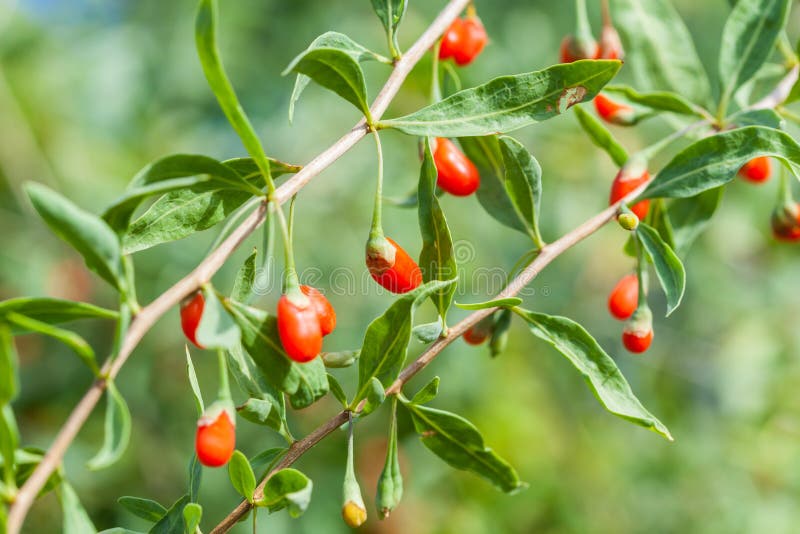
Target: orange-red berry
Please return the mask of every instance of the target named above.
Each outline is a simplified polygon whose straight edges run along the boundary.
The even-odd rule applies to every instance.
[[[602,28],[597,59],[608,59],[612,60],[621,59],[624,57],[624,52],[620,38],[618,33],[614,26],[609,24],[604,24],[603,28]]]
[[[620,320],[625,320],[631,317],[637,308],[639,295],[638,278],[636,274],[628,274],[621,279],[616,285],[611,292],[608,299],[608,308],[612,316]]]
[[[181,326],[186,337],[195,345],[199,348],[204,348],[196,341],[196,332],[201,319],[205,303],[202,291],[197,292],[183,300],[180,305]]]
[[[451,140],[444,138],[437,138],[433,157],[437,172],[437,185],[446,192],[456,196],[467,196],[475,192],[480,184],[480,175],[478,169],[471,161]]]
[[[623,166],[616,176],[612,184],[609,200],[609,205],[614,204],[627,195],[649,180],[649,174],[645,165],[639,162],[633,161]],[[641,220],[644,220],[649,210],[650,200],[643,200],[630,207],[631,211]]]
[[[464,66],[469,64],[481,53],[488,41],[487,33],[480,19],[475,14],[464,18],[456,18],[443,35],[439,51],[439,58],[444,59],[453,58],[459,66]]]
[[[771,174],[771,166],[769,158],[764,156],[753,159],[746,163],[739,171],[739,175],[743,178],[754,183],[762,183],[768,180]]]
[[[624,330],[622,336],[622,340],[625,347],[630,352],[638,354],[647,351],[652,343],[653,335],[652,329],[642,332]]]
[[[235,427],[226,410],[222,410],[214,421],[208,421],[205,416],[198,421],[195,443],[196,454],[201,464],[210,467],[219,467],[225,465],[233,454],[235,446]]]
[[[460,18],[456,18],[447,29],[443,35],[439,51],[439,59],[447,59],[455,56],[456,50],[460,49],[462,45],[463,36],[462,29],[464,20]]]
[[[406,251],[390,238],[384,238],[385,242],[380,246],[372,246],[368,243],[366,258],[366,263],[371,276],[378,283],[386,289],[394,293],[406,293],[418,287],[422,282],[422,273],[416,262],[408,255]]]
[[[599,116],[607,122],[619,125],[630,125],[634,123],[636,117],[635,110],[630,106],[620,103],[614,101],[601,93],[594,98],[594,105]]]
[[[771,219],[771,223],[773,235],[776,239],[786,242],[795,242],[800,241],[800,203],[791,203],[784,206],[780,206],[773,211]]]
[[[465,331],[463,335],[465,342],[471,345],[479,345],[485,342],[492,334],[494,322],[492,315],[489,315]]]
[[[282,295],[278,302],[277,309],[277,323],[279,336],[284,350],[290,359],[299,363],[305,363],[314,359],[321,352],[323,335],[317,310],[311,299],[306,297],[303,303],[301,299],[291,298],[287,295]]]
[[[317,289],[303,284],[300,289],[310,300],[316,311],[318,317],[321,330],[323,336],[330,334],[335,329],[336,323],[336,314],[334,308],[325,296]]]
[[[569,63],[583,59],[596,59],[600,51],[598,43],[593,39],[577,39],[572,35],[567,35],[562,41],[560,48],[560,59],[562,63]]]

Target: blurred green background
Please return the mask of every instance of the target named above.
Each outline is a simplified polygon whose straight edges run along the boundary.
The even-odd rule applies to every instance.
[[[626,235],[612,224],[554,262],[532,285],[525,306],[571,317],[582,323],[614,357],[644,404],[672,430],[674,444],[604,412],[569,363],[515,322],[506,354],[491,361],[486,350],[455,343],[407,388],[412,393],[434,375],[443,377],[439,397],[432,405],[465,415],[483,431],[488,444],[513,464],[531,488],[514,496],[503,495],[475,476],[450,469],[421,446],[402,418],[401,462],[406,478],[405,500],[388,521],[378,522],[372,505],[388,427],[387,408],[356,428],[358,471],[371,516],[363,531],[393,533],[481,533],[796,532],[800,514],[799,398],[799,248],[773,242],[767,221],[777,192],[775,179],[760,188],[736,180],[728,189],[720,214],[686,259],[688,286],[683,306],[666,321],[663,295],[654,287],[650,301],[656,315],[654,347],[643,357],[626,354],[619,340],[621,325],[606,313],[606,293],[633,264],[621,251]],[[34,215],[20,188],[27,179],[46,183],[98,214],[119,194],[136,171],[158,157],[178,152],[201,153],[224,159],[245,153],[218,109],[193,52],[194,0],[0,0],[0,297],[47,295],[86,300],[113,307],[114,297]],[[293,125],[286,120],[293,79],[278,74],[318,34],[335,29],[378,51],[385,50],[383,32],[367,0],[241,0],[222,3],[220,40],[227,69],[270,155],[302,165],[353,125],[358,117],[353,107],[318,87],[308,87],[299,103]],[[169,504],[185,492],[196,418],[186,374],[177,309],[149,333],[118,380],[135,418],[132,442],[121,463],[95,474],[84,466],[102,442],[102,410],[98,408],[66,456],[65,469],[98,528],[147,526],[114,502],[119,495],[145,496]],[[339,317],[339,328],[326,341],[326,350],[357,348],[368,322],[392,302],[372,284],[358,284],[356,292],[331,291],[330,273],[345,269],[364,279],[363,246],[368,230],[376,165],[373,145],[365,141],[307,186],[299,197],[296,254],[300,267],[318,267]],[[516,133],[544,167],[543,235],[551,241],[604,207],[615,167],[580,131],[571,113]],[[559,39],[572,28],[572,3],[559,0],[477,0],[492,42],[481,57],[461,75],[470,86],[498,75],[537,70],[556,62]],[[92,378],[67,349],[40,337],[19,337],[23,391],[15,404],[24,443],[45,448]],[[500,288],[468,285],[476,270],[511,267],[526,246],[525,238],[492,220],[473,198],[444,197],[442,202],[465,263],[457,301],[478,301]],[[344,433],[335,433],[297,463],[315,481],[313,502],[303,518],[261,514],[259,532],[330,533],[347,531],[339,516],[345,449]],[[213,230],[136,255],[140,300],[148,302],[199,262],[215,235]],[[726,0],[676,1],[709,71],[715,72],[719,37],[728,8]],[[415,186],[419,169],[415,139],[385,133],[387,195],[402,197]],[[206,532],[238,502],[223,470],[205,470],[201,494]],[[430,63],[427,57],[412,74],[387,116],[405,113],[427,102]],[[415,211],[387,207],[384,225],[414,256],[421,246]],[[409,46],[445,2],[412,0],[399,41]],[[51,494],[32,509],[25,532],[59,532],[61,511]],[[668,123],[656,118],[633,130],[613,129],[631,151],[671,131]],[[270,431],[240,420],[238,445],[248,456],[281,442]],[[302,435],[335,412],[337,404],[329,397],[290,418],[295,435]],[[107,324],[86,322],[77,326],[102,356],[113,336]],[[216,390],[214,357],[195,351],[201,383],[208,397]],[[245,245],[214,282],[225,289],[250,247]],[[388,73],[385,65],[365,65],[373,97]],[[354,369],[334,373],[352,391]],[[271,310],[277,297],[274,290],[257,302]],[[590,2],[595,29],[599,31],[598,3]],[[789,34],[796,38],[799,17],[794,13]],[[430,320],[432,311],[426,307],[419,320]],[[413,340],[411,357],[423,347]]]

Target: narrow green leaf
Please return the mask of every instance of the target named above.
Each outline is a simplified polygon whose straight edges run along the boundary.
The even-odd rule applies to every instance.
[[[131,433],[131,416],[127,405],[112,379],[108,379],[106,390],[106,396],[107,400],[104,431],[105,437],[103,445],[96,455],[87,463],[88,469],[97,470],[111,466],[119,460],[124,452],[129,442]]]
[[[128,226],[135,210],[145,198],[175,190],[191,187],[210,182],[225,188],[250,190],[244,178],[232,168],[210,157],[200,155],[178,154],[162,158],[148,165],[134,176],[123,195],[104,212],[103,218],[115,231],[124,231]]]
[[[367,91],[362,69],[359,63],[364,54],[369,54],[368,50],[354,42],[346,35],[330,32],[319,37],[304,51],[295,58],[284,71],[283,75],[293,72],[307,76],[320,85],[334,92],[352,104],[364,114],[367,119],[372,120],[367,101]],[[303,87],[301,82],[296,82],[300,85],[297,94],[293,93],[293,98],[298,98]]]
[[[225,72],[216,42],[217,0],[200,0],[195,21],[195,38],[198,55],[204,72],[210,87],[228,120],[242,141],[247,151],[253,158],[263,174],[270,173],[270,165],[267,159],[260,141],[253,127],[245,113]]]
[[[132,222],[123,237],[123,253],[129,254],[150,248],[160,244],[178,240],[212,227],[225,219],[253,196],[249,193],[230,189],[222,189],[213,184],[202,184],[197,186],[170,192],[162,196],[144,213]]]
[[[611,413],[636,424],[652,430],[670,440],[673,440],[668,429],[642,406],[612,358],[601,348],[597,342],[582,326],[568,318],[554,316],[523,310],[516,308],[516,312],[527,321],[532,333],[548,343],[569,360],[572,365],[578,370],[603,406]]]
[[[259,398],[251,397],[245,401],[242,405],[237,408],[238,414],[243,418],[253,423],[270,427],[277,431],[282,429],[283,423],[280,412],[280,408],[275,401],[269,398]]]
[[[680,305],[685,289],[685,272],[683,264],[674,252],[661,238],[657,231],[646,224],[640,222],[636,232],[639,239],[645,250],[653,261],[657,276],[667,297],[667,317]]]
[[[311,498],[313,486],[312,481],[299,471],[287,467],[277,472],[269,478],[265,486],[263,499],[257,501],[257,505],[267,507],[271,513],[282,509],[287,508],[291,517],[299,517],[307,508]]]
[[[782,160],[795,175],[800,175],[800,146],[791,136],[779,130],[758,126],[750,126],[720,133],[697,141],[676,155],[658,174],[642,194],[642,198],[670,197],[677,198],[690,197],[730,182],[745,163],[758,156],[771,156]]]
[[[252,253],[248,256],[237,274],[231,294],[231,299],[235,300],[239,302],[246,303],[250,299],[255,283],[256,269],[257,249],[254,248]]]
[[[60,486],[58,493],[61,504],[63,527],[63,532],[71,534],[96,534],[97,531],[88,514],[82,505],[76,493],[72,487],[67,481],[63,481]]]
[[[772,53],[779,36],[785,27],[791,2],[790,0],[742,0],[735,4],[724,26],[719,59],[719,74],[722,87],[721,92],[721,99],[724,103],[733,95],[735,91],[752,77],[762,66]]]
[[[424,135],[442,137],[484,136],[498,132],[508,132],[562,114],[573,105],[590,100],[615,76],[622,63],[615,60],[584,60],[566,64],[558,64],[541,71],[497,78],[477,87],[463,90],[445,99],[406,116],[380,122],[380,127],[394,128],[411,135]]]
[[[519,305],[524,301],[517,297],[506,297],[478,303],[456,303],[456,306],[464,310],[479,310],[500,307],[514,307]]]
[[[436,189],[437,170],[433,160],[429,137],[424,142],[423,159],[418,186],[418,219],[423,242],[419,263],[425,283],[436,280],[443,281],[456,280],[458,275],[457,265],[453,252],[453,244],[451,234],[445,217],[435,193]],[[450,284],[433,293],[431,297],[442,319],[445,320],[456,288],[456,284]]]
[[[539,233],[538,222],[542,192],[541,177],[542,171],[538,162],[523,145],[513,138],[506,136],[500,136],[499,142],[505,170],[505,189],[512,204],[537,248],[542,246],[542,241]]]
[[[622,97],[622,101],[641,105],[656,111],[662,111],[702,118],[705,116],[696,105],[691,103],[678,93],[667,91],[656,91],[641,93],[628,86],[622,85],[608,85],[602,91],[613,96]]]
[[[684,95],[691,101],[701,105],[707,105],[710,100],[710,89],[707,75],[695,49],[691,36],[673,5],[672,0],[648,0],[645,4],[639,0],[613,0],[612,9],[615,21],[626,48],[636,54],[635,60],[631,57],[626,63],[633,73],[638,88],[645,91],[664,90]]]
[[[438,376],[437,375],[416,393],[410,402],[413,404],[421,405],[431,401],[438,395],[438,391],[440,380]]]
[[[477,428],[467,420],[455,414],[407,402],[405,406],[409,411],[416,431],[420,436],[422,443],[435,454],[454,468],[472,472],[486,479],[499,489],[507,493],[514,492],[527,487],[520,480],[514,468],[484,444],[484,440]]]
[[[724,191],[723,186],[702,192],[694,197],[676,199],[671,202],[668,209],[669,218],[671,222],[676,252],[682,255],[686,253],[691,245],[707,226],[720,205]]]
[[[130,496],[119,497],[117,502],[131,513],[141,518],[151,522],[157,522],[167,513],[167,509],[159,503],[153,500],[149,499]]]
[[[202,474],[203,472],[202,465],[196,455],[197,454],[193,454],[189,464],[188,472],[189,476],[189,482],[188,486],[189,492],[188,496],[189,496],[191,502],[197,502],[199,495],[199,491],[202,480]]]
[[[67,199],[46,186],[36,183],[26,183],[25,189],[35,209],[53,232],[82,255],[89,269],[95,272],[115,288],[119,290],[123,288],[124,282],[120,244],[116,234],[102,219],[80,208]]]
[[[347,36],[337,32],[326,32],[315,39],[309,46],[306,52],[319,48],[331,48],[336,49],[350,56],[354,61],[358,63],[371,60],[378,60],[379,56],[354,41]],[[297,74],[289,105],[289,122],[293,120],[295,106],[305,88],[311,80],[306,74]]]
[[[399,53],[399,48],[397,40],[397,29],[404,15],[407,6],[408,0],[371,0],[374,11],[383,24],[385,30],[387,35],[387,39],[394,52]]]
[[[347,408],[349,404],[347,398],[346,394],[337,379],[332,375],[328,373],[328,379],[330,391],[337,400],[341,403],[344,408]]]
[[[276,462],[289,450],[282,447],[276,447],[267,449],[259,453],[250,459],[250,464],[254,471],[255,472],[266,472],[273,467]]]
[[[61,342],[66,345],[76,353],[84,364],[97,376],[100,372],[96,360],[94,351],[88,343],[80,336],[74,332],[68,331],[14,312],[10,312],[5,315],[6,319],[21,330],[33,332],[48,336]]]
[[[406,359],[407,347],[410,340],[414,312],[417,306],[431,295],[444,288],[453,281],[442,282],[434,281],[422,285],[413,291],[400,296],[381,316],[372,321],[366,331],[359,360],[359,381],[358,390],[353,402],[358,402],[366,396],[373,377],[377,378],[384,387],[388,387],[397,377]]]
[[[197,327],[196,338],[199,344],[207,349],[230,349],[239,345],[241,333],[236,323],[228,313],[216,294],[215,290],[211,286],[206,286],[202,289],[205,301],[201,319]]]
[[[385,391],[379,380],[377,378],[373,377],[370,382],[368,390],[365,398],[366,402],[360,414],[362,416],[367,416],[382,404],[386,396]]]
[[[396,406],[397,400],[395,396],[392,401],[392,415],[385,464],[379,478],[377,487],[376,500],[376,506],[381,519],[387,518],[392,510],[397,507],[402,498],[403,492],[403,480],[400,468],[399,462],[397,442],[397,427]]]
[[[245,455],[241,451],[235,450],[229,462],[228,468],[230,481],[237,492],[249,502],[253,502],[253,495],[255,491],[256,483],[255,475]]]
[[[343,368],[351,366],[352,364],[356,362],[360,355],[360,350],[345,350],[347,351],[323,352],[320,356],[325,366],[329,368]]]
[[[184,532],[184,523],[183,510],[190,501],[189,495],[184,495],[179,499],[170,507],[165,515],[149,530],[149,534],[176,534]]]
[[[754,110],[744,110],[732,115],[726,119],[726,124],[736,125],[736,127],[755,126],[763,126],[776,129],[783,129],[785,121],[778,113],[771,109],[756,109]]]
[[[19,389],[18,362],[18,357],[11,331],[7,324],[0,323],[0,406],[6,405],[14,399]]]
[[[574,106],[575,115],[583,129],[595,145],[604,150],[618,167],[622,167],[628,159],[628,154],[624,147],[614,138],[612,133],[597,119],[592,115],[584,110],[582,106]]]
[[[185,534],[195,534],[199,531],[199,527],[202,516],[202,506],[194,502],[190,502],[185,506],[183,510],[184,530]]]
[[[18,457],[19,433],[13,410],[10,404],[4,404],[0,410],[0,455],[3,461],[3,481],[8,488],[13,488],[17,485],[24,482],[27,478],[22,476],[17,470],[22,471],[21,463]],[[38,457],[35,461],[34,468],[42,460]],[[15,474],[18,476],[15,481]]]
[[[227,301],[228,309],[241,330],[243,345],[265,377],[274,387],[290,395],[292,406],[302,408],[310,405],[327,393],[328,384],[324,365],[319,357],[310,362],[301,364],[291,361],[283,350],[278,334],[276,318],[263,311],[240,304],[233,301]]]
[[[188,345],[185,346],[187,367],[187,371],[189,380],[196,406],[198,417],[202,416],[204,412],[204,404],[199,384],[189,350]]]
[[[221,163],[235,171],[241,176],[249,181],[252,177],[259,176],[262,174],[258,165],[253,158],[245,157],[239,157],[225,160]],[[301,165],[291,164],[272,158],[267,158],[269,165],[271,176],[275,178],[288,174],[296,173],[303,169]]]
[[[0,318],[9,313],[14,312],[39,321],[50,324],[58,324],[83,319],[92,319],[96,318],[107,319],[118,319],[118,312],[106,309],[86,303],[43,297],[22,297],[0,301]],[[13,333],[18,334],[28,332],[24,330],[14,329]]]
[[[442,323],[441,319],[436,321],[415,326],[412,330],[412,335],[418,339],[421,343],[428,344],[434,342],[442,335]]]
[[[651,202],[651,207],[649,216],[651,226],[657,231],[659,235],[669,247],[675,250],[675,243],[673,226],[669,216],[667,205],[665,199],[656,199]],[[635,258],[635,249],[634,256]]]

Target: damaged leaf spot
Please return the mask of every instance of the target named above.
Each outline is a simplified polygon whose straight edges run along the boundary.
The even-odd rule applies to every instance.
[[[435,436],[437,434],[436,431],[430,430],[428,430],[421,433],[421,438],[427,438]]]
[[[587,93],[587,89],[581,85],[576,87],[566,87],[559,97],[558,102],[558,113],[563,113],[572,106],[578,103],[582,102]]]

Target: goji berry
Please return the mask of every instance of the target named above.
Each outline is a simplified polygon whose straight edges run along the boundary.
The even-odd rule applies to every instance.
[[[198,421],[195,443],[196,454],[201,464],[211,467],[219,467],[225,465],[233,454],[235,446],[235,427],[226,410],[221,410],[215,419],[211,420],[205,416]]]
[[[437,138],[433,156],[437,171],[437,185],[446,192],[456,196],[467,196],[475,192],[480,184],[480,175],[478,170],[466,155],[451,141],[445,138]]]

